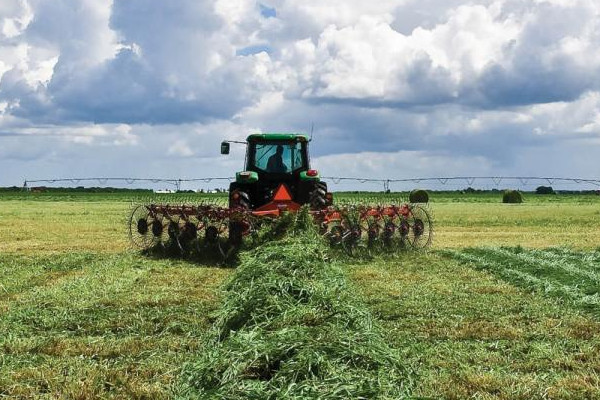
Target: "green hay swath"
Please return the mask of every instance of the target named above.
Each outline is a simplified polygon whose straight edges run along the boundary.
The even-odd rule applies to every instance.
[[[387,346],[371,315],[351,291],[340,267],[328,260],[328,248],[315,234],[305,213],[300,213],[292,224],[291,234],[282,240],[269,243],[243,255],[241,264],[232,280],[227,284],[225,300],[216,318],[211,335],[197,361],[184,367],[182,383],[176,388],[176,395],[181,398],[247,399],[298,399],[302,398],[339,399],[370,399],[383,398],[397,399],[407,397],[412,385],[412,376],[396,351]]]

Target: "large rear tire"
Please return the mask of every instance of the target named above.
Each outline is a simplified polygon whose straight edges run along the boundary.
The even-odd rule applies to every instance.
[[[327,205],[327,200],[326,196],[327,192],[327,183],[318,181],[320,182],[315,182],[315,183],[311,192],[310,191],[309,200],[311,209],[315,210],[324,209]]]
[[[229,208],[235,208],[250,209],[252,206],[252,202],[250,196],[250,188],[246,185],[242,185],[234,182],[230,184],[229,191]],[[235,199],[234,196],[238,196]]]

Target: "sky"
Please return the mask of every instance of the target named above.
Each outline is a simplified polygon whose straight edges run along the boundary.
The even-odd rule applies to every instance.
[[[87,177],[183,178],[228,177],[243,168],[244,146],[234,146],[229,156],[219,155],[219,144],[223,139],[242,140],[252,132],[309,132],[314,125],[311,147],[312,164],[322,175],[390,179],[456,176],[540,176],[600,178],[600,2],[594,0],[381,0],[373,2],[354,0],[276,0],[260,2],[233,0],[1,0],[0,5],[0,186],[21,186],[24,180]]]

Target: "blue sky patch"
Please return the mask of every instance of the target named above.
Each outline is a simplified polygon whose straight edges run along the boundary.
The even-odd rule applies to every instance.
[[[266,18],[276,17],[277,16],[276,9],[274,8],[269,7],[261,3],[259,3],[260,11],[262,16]]]
[[[260,53],[261,52],[265,52],[268,54],[270,54],[272,50],[269,45],[253,45],[255,46],[250,46],[240,49],[237,50],[236,53],[237,56],[247,56]]]

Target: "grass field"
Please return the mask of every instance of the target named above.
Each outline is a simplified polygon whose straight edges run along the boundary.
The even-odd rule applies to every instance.
[[[430,398],[461,399],[465,398],[530,399],[590,399],[600,397],[600,324],[597,318],[577,308],[567,306],[560,300],[514,286],[491,275],[437,254],[418,255],[410,254],[399,260],[380,260],[374,263],[353,265],[349,267],[352,278],[387,333],[388,342],[403,351],[408,362],[416,366],[419,376],[415,395]]]
[[[591,195],[526,196],[524,205],[502,205],[498,194],[433,194],[430,206],[435,216],[436,234],[432,251],[421,254],[408,253],[365,260],[340,259],[337,263],[349,281],[350,286],[380,326],[387,346],[401,354],[407,368],[415,372],[414,396],[429,398],[529,399],[534,398],[600,398],[600,252],[600,197]],[[223,300],[222,284],[237,272],[233,269],[184,261],[146,257],[128,248],[125,223],[132,199],[123,194],[0,194],[0,398],[171,398],[185,364],[197,362]],[[340,200],[355,200],[359,195],[339,195]],[[386,202],[382,195],[369,197]]]

